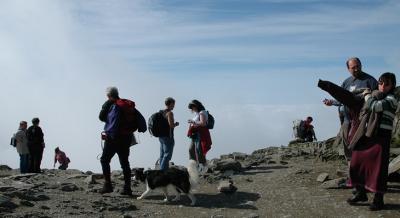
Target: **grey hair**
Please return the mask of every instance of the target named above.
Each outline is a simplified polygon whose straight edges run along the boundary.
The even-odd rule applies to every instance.
[[[108,87],[106,90],[106,94],[109,96],[113,98],[117,98],[119,97],[119,93],[117,88],[115,87]]]
[[[362,65],[362,64],[359,58],[357,57],[351,57],[346,61],[346,65],[348,69],[349,67],[349,62],[352,60],[356,61],[359,65],[361,69]]]

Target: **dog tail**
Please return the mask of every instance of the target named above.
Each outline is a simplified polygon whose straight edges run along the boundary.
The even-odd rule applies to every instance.
[[[187,168],[188,170],[189,176],[189,180],[191,185],[191,189],[196,189],[198,187],[199,183],[199,176],[197,168],[197,162],[193,160],[189,160],[189,164]]]

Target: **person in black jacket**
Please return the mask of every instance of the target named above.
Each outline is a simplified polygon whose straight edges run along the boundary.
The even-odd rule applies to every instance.
[[[44,139],[44,135],[42,130],[39,126],[39,122],[40,122],[39,118],[34,118],[33,117],[32,122],[33,125],[29,127],[27,131],[28,145],[30,155],[29,168],[29,172],[34,173],[40,173],[41,171],[40,167],[43,155],[44,148],[45,146]]]

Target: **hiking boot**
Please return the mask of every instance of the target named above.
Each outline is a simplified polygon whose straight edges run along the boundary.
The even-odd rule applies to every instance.
[[[368,201],[368,198],[365,192],[358,192],[351,198],[347,199],[347,203],[351,204],[349,205],[354,205],[356,203],[360,202],[364,202]]]
[[[374,197],[373,201],[369,207],[369,208],[371,211],[375,211],[382,210],[384,207],[383,194],[377,193],[376,193]]]
[[[113,192],[113,188],[111,183],[104,183],[103,188],[98,192],[101,194],[109,193]]]
[[[123,189],[120,193],[121,195],[132,196],[132,190],[129,188],[123,188]]]

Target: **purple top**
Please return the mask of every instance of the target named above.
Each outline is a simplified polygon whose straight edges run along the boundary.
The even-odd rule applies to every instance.
[[[108,113],[106,122],[104,128],[104,130],[109,137],[113,138],[117,135],[118,131],[118,127],[119,121],[120,111],[119,107],[115,104],[113,104],[110,109]]]

